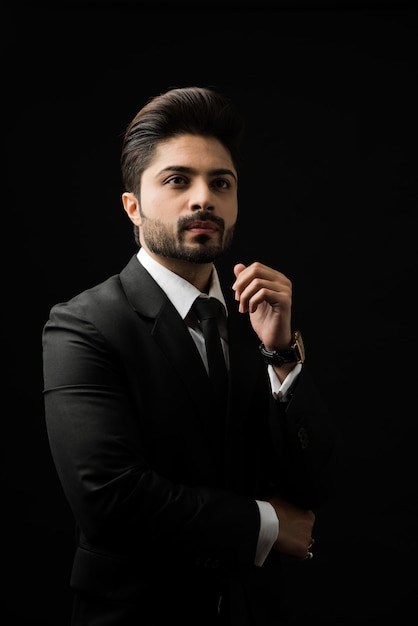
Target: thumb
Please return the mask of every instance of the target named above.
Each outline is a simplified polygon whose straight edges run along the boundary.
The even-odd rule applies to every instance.
[[[233,269],[236,278],[241,272],[241,271],[245,269],[246,267],[244,264],[240,263],[239,263],[235,265]]]

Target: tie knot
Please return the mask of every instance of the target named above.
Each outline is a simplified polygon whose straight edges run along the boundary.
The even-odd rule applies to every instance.
[[[206,298],[198,297],[193,304],[193,308],[199,320],[203,320],[211,318],[217,318],[221,307],[221,302],[215,298]]]

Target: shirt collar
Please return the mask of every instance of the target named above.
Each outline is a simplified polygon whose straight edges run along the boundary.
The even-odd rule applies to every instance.
[[[144,248],[140,248],[137,255],[139,261],[163,290],[174,306],[182,318],[185,319],[195,299],[202,293],[190,283],[162,265],[148,254]],[[211,283],[208,296],[217,298],[224,306],[226,315],[227,310],[224,297],[221,288],[218,274],[214,265],[213,267]]]

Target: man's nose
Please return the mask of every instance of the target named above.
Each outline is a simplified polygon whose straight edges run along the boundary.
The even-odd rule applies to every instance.
[[[212,192],[206,183],[200,183],[202,184],[197,184],[193,187],[190,198],[191,205],[193,210],[214,210],[214,204]]]

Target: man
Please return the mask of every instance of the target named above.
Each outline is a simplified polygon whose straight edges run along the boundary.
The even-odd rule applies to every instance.
[[[139,250],[119,274],[52,308],[43,336],[45,413],[51,449],[61,483],[76,520],[77,542],[71,579],[74,595],[73,626],[165,626],[170,623],[198,626],[219,624],[268,626],[287,623],[285,603],[281,595],[281,560],[291,558],[305,568],[314,554],[314,509],[331,496],[335,432],[304,362],[302,337],[291,321],[292,283],[284,274],[257,261],[247,266],[238,261],[231,270],[232,288],[221,285],[214,261],[230,248],[238,213],[239,147],[243,129],[241,117],[231,101],[210,88],[175,88],[150,100],[127,127],[122,149],[123,207],[132,223]],[[214,297],[224,305],[219,324],[228,387],[226,397],[218,397],[202,331],[201,315],[192,306],[199,296]]]

